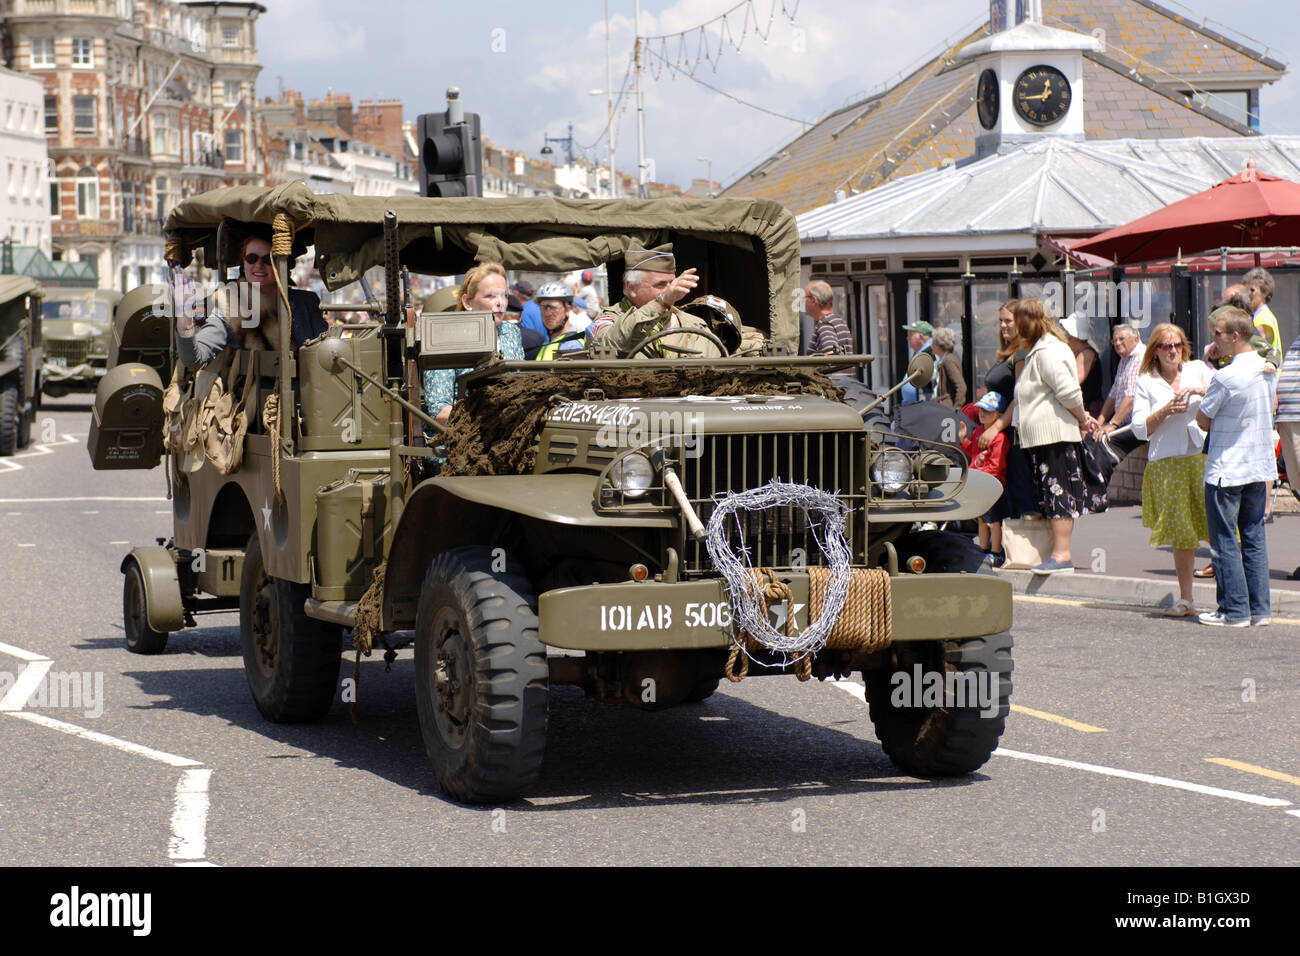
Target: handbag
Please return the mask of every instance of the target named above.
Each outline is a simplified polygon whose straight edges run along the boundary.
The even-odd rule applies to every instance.
[[[1024,516],[1019,518],[1007,519],[1002,522],[1002,544],[1006,559],[1004,567],[1010,569],[1028,569],[1036,567],[1050,558],[1052,549],[1051,523],[1038,516]]]

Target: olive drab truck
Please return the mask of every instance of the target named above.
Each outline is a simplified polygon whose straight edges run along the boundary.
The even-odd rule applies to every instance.
[[[177,269],[222,262],[222,231],[233,222],[269,224],[278,283],[286,285],[294,247],[315,246],[315,266],[328,289],[342,289],[382,265],[388,292],[372,323],[339,324],[293,350],[286,327],[277,346],[215,361],[195,372],[176,365],[173,324],[128,295],[117,315],[123,347],[97,395],[91,453],[98,467],[162,467],[174,507],[173,536],[124,557],[124,619],[128,649],[155,654],[206,612],[238,609],[244,665],[255,704],[273,722],[319,719],[338,696],[343,635],[365,650],[409,637],[414,642],[416,705],[424,746],[442,789],[458,801],[500,801],[528,793],[545,755],[550,685],[570,683],[607,702],[655,710],[707,699],[720,683],[783,673],[801,681],[862,673],[871,718],[886,753],[909,773],[965,774],[985,762],[1002,732],[1011,685],[1011,589],[936,525],[982,515],[1001,491],[951,444],[911,440],[850,406],[820,369],[869,363],[870,356],[798,357],[799,241],[792,216],[766,200],[636,201],[319,196],[298,184],[221,189],[182,201],[166,222],[168,260]],[[673,243],[679,263],[699,269],[701,289],[725,299],[767,342],[758,352],[701,361],[690,332],[650,333],[621,355],[594,345],[545,363],[502,359],[490,313],[418,314],[402,291],[402,271],[451,277],[487,260],[515,269],[559,272],[606,265],[612,288],[621,288],[622,254],[632,244]],[[427,369],[457,369],[457,402],[445,427],[425,414],[418,384]],[[897,683],[925,675],[927,685],[902,694]],[[914,381],[929,376],[923,357],[908,372]]]
[[[75,392],[93,393],[110,366],[113,318],[122,295],[111,289],[52,288],[46,288],[43,304],[43,335],[45,355],[41,371],[42,392],[52,398]]]
[[[40,284],[30,277],[17,275],[0,275],[0,456],[10,456],[30,442],[33,423],[40,404],[40,372],[43,360],[43,347]]]

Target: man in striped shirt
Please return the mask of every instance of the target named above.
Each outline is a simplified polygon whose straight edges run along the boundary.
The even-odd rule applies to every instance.
[[[814,319],[814,329],[808,349],[810,355],[835,349],[850,354],[853,350],[852,336],[844,320],[833,312],[833,293],[829,284],[820,280],[814,280],[805,288],[805,311]]]

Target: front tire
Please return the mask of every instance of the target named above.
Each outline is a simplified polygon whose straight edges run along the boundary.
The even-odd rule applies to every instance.
[[[240,601],[240,632],[246,677],[258,710],[273,723],[315,721],[326,714],[335,695],[342,656],[342,627],[310,618],[304,612],[304,603],[310,595],[310,587],[269,576],[265,571],[258,534],[254,531],[248,543],[241,578]]]
[[[147,655],[163,653],[169,636],[169,632],[158,632],[152,629],[148,623],[146,594],[140,569],[133,559],[129,564],[124,576],[123,614],[125,641],[128,652]]]
[[[890,665],[864,674],[870,715],[884,752],[902,770],[920,776],[954,776],[972,772],[984,764],[995,749],[1004,729],[1012,685],[1012,637],[1009,631],[985,637],[896,645],[890,655]],[[985,716],[978,706],[917,706],[911,692],[918,663],[922,673],[974,675],[975,688],[991,684],[996,696],[996,714]],[[896,672],[907,676],[907,681],[894,681]]]
[[[0,384],[0,456],[6,457],[14,454],[17,449],[20,429],[19,394],[17,383],[11,380]]]
[[[441,789],[454,800],[473,803],[506,801],[520,796],[537,778],[543,759],[548,716],[548,668],[545,646],[539,641],[536,602],[529,579],[512,561],[502,566],[500,554],[483,547],[462,547],[439,554],[427,571],[418,606],[415,643],[417,708],[425,747]]]

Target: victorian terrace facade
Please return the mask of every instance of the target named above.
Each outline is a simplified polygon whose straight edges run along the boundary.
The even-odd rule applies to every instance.
[[[265,181],[265,153],[253,108],[257,73],[255,20],[266,8],[254,3],[175,3],[168,0],[2,0],[6,65],[44,80],[44,126],[50,158],[49,197],[54,258],[94,261],[101,286],[122,290],[162,277],[163,249],[160,222],[179,199],[221,185]]]

